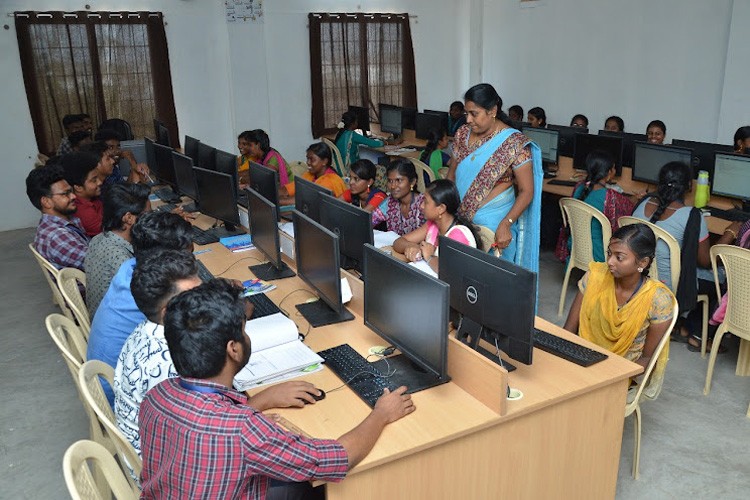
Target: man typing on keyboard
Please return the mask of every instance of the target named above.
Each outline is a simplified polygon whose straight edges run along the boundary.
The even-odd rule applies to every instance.
[[[392,392],[385,390],[372,412],[356,427],[336,440],[306,438],[285,431],[260,412],[256,398],[249,401],[246,396],[232,389],[233,377],[248,363],[251,353],[250,339],[244,334],[245,312],[242,289],[228,281],[216,279],[180,294],[168,304],[164,318],[164,333],[174,365],[180,376],[163,382],[148,392],[140,410],[139,429],[143,453],[142,498],[316,498],[308,480],[341,481],[349,470],[369,453],[386,425],[414,411],[414,406],[404,387]]]

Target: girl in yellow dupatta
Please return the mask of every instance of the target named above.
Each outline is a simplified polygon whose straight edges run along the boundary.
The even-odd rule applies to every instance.
[[[607,253],[607,263],[590,263],[589,270],[579,283],[579,290],[564,328],[617,354],[646,367],[656,347],[668,328],[673,314],[673,296],[670,290],[660,282],[648,278],[648,269],[655,255],[656,241],[652,230],[641,223],[619,228],[611,238]],[[652,374],[649,390],[656,390],[661,385],[668,357],[668,344],[662,351]]]

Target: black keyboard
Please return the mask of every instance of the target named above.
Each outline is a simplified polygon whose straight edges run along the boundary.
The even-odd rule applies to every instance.
[[[214,276],[206,267],[200,260],[196,260],[198,268],[198,276],[203,282],[207,282],[213,279]]]
[[[706,208],[710,213],[711,216],[720,218],[728,221],[735,222],[745,222],[750,219],[750,212],[745,212],[739,209],[735,209],[725,210],[708,206]]]
[[[205,245],[218,242],[219,238],[212,232],[203,230],[195,226],[192,226],[192,238],[194,243],[198,245]]]
[[[161,200],[167,203],[176,203],[182,200],[172,189],[168,187],[164,187],[156,190],[153,194],[154,194]]]
[[[260,293],[246,297],[246,299],[254,305],[253,313],[251,319],[255,319],[267,316],[281,312],[280,308],[270,299],[266,295],[265,293]]]
[[[344,344],[321,351],[317,353],[325,360],[325,364],[352,390],[371,407],[374,407],[377,400],[383,393],[383,389],[396,390],[389,384],[387,376],[376,368],[348,344]]]
[[[560,179],[552,179],[548,181],[548,184],[553,185],[568,186],[573,187],[577,185],[579,181]]]
[[[607,355],[572,342],[535,328],[534,331],[534,346],[564,359],[585,367],[607,359]]]
[[[171,212],[177,208],[177,205],[172,203],[168,203],[161,205],[155,210],[162,212]]]

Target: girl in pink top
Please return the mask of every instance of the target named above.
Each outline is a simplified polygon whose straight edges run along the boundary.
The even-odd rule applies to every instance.
[[[422,210],[427,221],[419,228],[398,238],[393,245],[394,251],[404,254],[407,260],[411,262],[425,260],[434,271],[438,272],[438,236],[444,236],[472,247],[480,248],[481,241],[473,224],[461,219],[457,212],[460,202],[458,191],[454,183],[446,179],[439,179],[427,185],[422,204]]]

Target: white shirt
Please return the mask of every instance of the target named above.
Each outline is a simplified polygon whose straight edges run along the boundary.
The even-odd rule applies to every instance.
[[[178,376],[170,355],[164,333],[164,327],[147,320],[138,325],[127,339],[119,355],[114,376],[115,414],[118,427],[123,434],[131,443],[140,456],[141,453],[138,420],[140,406],[149,390],[168,378],[173,378]]]

